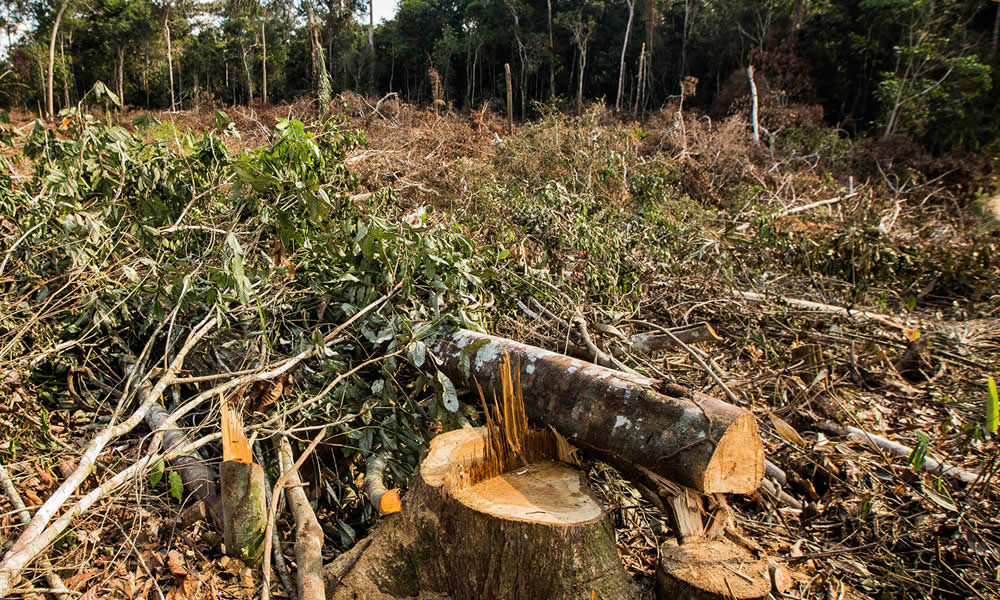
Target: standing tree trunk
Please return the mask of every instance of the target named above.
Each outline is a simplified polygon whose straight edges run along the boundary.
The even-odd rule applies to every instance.
[[[626,30],[621,53],[618,87],[616,101],[616,111],[620,111],[621,107],[623,92],[624,81],[625,61],[627,49],[631,33],[634,15],[634,0],[626,0],[629,12]]]
[[[48,61],[48,70],[47,77],[48,83],[46,93],[46,108],[49,118],[54,120],[55,116],[54,107],[53,89],[54,85],[54,70],[55,48],[56,38],[62,18],[68,5],[69,0],[63,0],[57,13],[56,18],[53,24],[50,39]]]
[[[374,43],[374,0],[369,0],[369,18],[368,41],[368,46],[370,58],[369,89],[370,93],[375,94],[375,79],[376,59]]]
[[[579,69],[578,86],[576,100],[577,111],[582,113],[583,101],[583,89],[584,77],[586,62],[586,46],[584,45],[579,48]]]
[[[164,6],[163,23],[164,34],[166,46],[169,79],[170,93],[170,110],[175,112],[176,108],[174,85],[171,38],[169,23],[169,10],[170,6],[169,3]]]
[[[758,96],[754,78],[754,69],[753,65],[748,65],[747,70],[752,100],[752,105],[751,109],[753,133],[754,144],[757,145],[760,141],[758,114]]]
[[[65,54],[65,36],[60,34],[60,60],[62,67],[62,74],[64,98],[64,106],[69,106],[71,103],[70,95],[69,76]]]
[[[124,104],[124,86],[123,82],[124,78],[124,49],[122,45],[117,46],[117,90],[120,101]]]
[[[247,79],[248,99],[248,105],[252,104],[253,98],[252,76],[248,65],[247,56],[250,49],[244,48],[241,43],[242,59]]]
[[[263,56],[262,59],[262,101],[265,106],[268,102],[267,67],[267,52],[265,28],[265,24],[262,20],[261,25],[261,39]]]
[[[550,75],[549,80],[549,95],[550,99],[554,98],[556,94],[555,89],[555,70],[556,66],[553,36],[552,5],[552,0],[547,0],[548,22],[549,46]]]

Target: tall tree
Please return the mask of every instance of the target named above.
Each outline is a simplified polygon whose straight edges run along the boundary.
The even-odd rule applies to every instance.
[[[621,53],[617,93],[616,98],[616,111],[620,111],[621,107],[624,84],[625,72],[625,62],[628,45],[630,40],[634,14],[634,0],[625,0],[628,10],[628,19]]]
[[[55,19],[53,23],[49,43],[47,80],[46,99],[46,107],[49,119],[55,119],[53,91],[54,80],[55,45],[61,22],[64,14],[69,4],[69,0],[61,0]]]

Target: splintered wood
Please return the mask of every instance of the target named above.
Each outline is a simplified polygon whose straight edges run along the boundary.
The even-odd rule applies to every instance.
[[[220,404],[222,427],[222,438],[223,458],[224,462],[234,461],[243,464],[251,464],[253,460],[248,440],[244,432],[242,421],[238,414],[232,411],[227,400],[220,396]]]
[[[500,370],[501,394],[500,399],[493,391],[493,405],[488,406],[482,387],[476,382],[486,420],[486,432],[482,457],[474,460],[469,465],[458,463],[454,465],[446,478],[445,489],[450,492],[462,489],[543,460],[557,458],[557,440],[554,432],[529,428],[520,379],[520,368],[513,370],[510,356],[505,353]]]

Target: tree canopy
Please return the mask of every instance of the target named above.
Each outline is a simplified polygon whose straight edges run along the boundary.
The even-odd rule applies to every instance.
[[[100,79],[133,107],[170,107],[191,108],[207,103],[249,103],[265,94],[270,102],[290,101],[317,88],[316,60],[323,60],[333,94],[346,89],[380,95],[393,90],[412,103],[434,101],[429,69],[438,72],[444,102],[456,109],[475,108],[492,101],[498,106],[506,98],[504,63],[511,65],[515,118],[529,119],[539,115],[535,102],[571,107],[584,100],[605,100],[631,110],[654,110],[681,97],[681,81],[690,76],[701,82],[686,103],[717,115],[733,108],[732,97],[746,94],[745,66],[755,64],[766,104],[820,106],[826,123],[852,134],[908,134],[936,150],[981,150],[995,143],[1000,126],[994,71],[1000,62],[997,50],[1000,4],[987,0],[769,0],[765,1],[661,0],[601,0],[400,0],[395,17],[369,28],[370,2],[359,0],[22,0],[7,3],[0,17],[6,49],[0,84],[0,105],[35,110],[45,106],[46,57],[54,31],[52,76],[56,109],[73,104]],[[59,27],[52,27],[64,3],[67,11]],[[779,119],[767,125],[775,129],[789,125]],[[316,19],[316,34],[310,33],[309,14]]]

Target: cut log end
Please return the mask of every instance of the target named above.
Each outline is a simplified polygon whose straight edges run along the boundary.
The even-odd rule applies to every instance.
[[[749,551],[726,540],[703,540],[681,545],[669,541],[661,549],[661,561],[658,576],[659,597],[680,600],[746,600],[767,598],[772,587],[767,560],[754,557]]]
[[[436,487],[470,509],[497,518],[538,524],[570,526],[593,523],[603,518],[603,510],[596,500],[586,491],[581,471],[553,461],[538,462],[467,487],[458,484],[453,478],[464,476],[463,468],[483,452],[485,430],[478,428],[457,430],[438,436],[432,443],[432,447],[420,471],[429,487]]]
[[[744,413],[736,418],[719,441],[715,451],[704,472],[704,481],[701,488],[711,493],[737,493],[746,494],[751,493],[758,488],[764,475],[766,461],[760,449],[758,425],[755,416],[751,413]],[[747,443],[749,439],[758,443]]]

